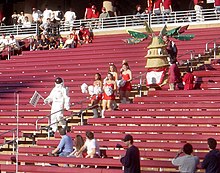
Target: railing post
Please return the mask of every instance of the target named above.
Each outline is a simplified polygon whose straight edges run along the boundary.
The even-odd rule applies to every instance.
[[[126,28],[127,23],[126,25],[127,22],[126,19],[126,15],[124,18],[124,27]]]
[[[140,72],[140,77],[139,90],[139,95],[141,98],[142,94],[142,72]]]
[[[216,39],[214,42],[214,59],[216,59]]]
[[[18,30],[18,25],[16,25],[16,31],[17,29],[16,34],[17,35],[19,35],[18,31],[19,29]]]
[[[151,11],[148,15],[148,24],[150,28],[151,26]]]
[[[176,12],[174,12],[174,20],[175,22],[173,23],[177,23]]]
[[[208,46],[209,42],[207,42],[206,45],[206,52],[208,52]]]

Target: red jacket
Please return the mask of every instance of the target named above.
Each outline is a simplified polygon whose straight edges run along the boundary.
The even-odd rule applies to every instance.
[[[193,74],[188,72],[188,73],[185,74],[183,78],[183,82],[185,82],[184,89],[185,90],[192,90],[193,88],[193,84],[194,86],[193,81],[194,83],[194,78]]]

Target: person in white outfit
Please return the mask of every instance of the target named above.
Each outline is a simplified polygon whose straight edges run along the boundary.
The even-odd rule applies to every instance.
[[[58,127],[58,123],[60,123],[63,129],[66,125],[66,121],[63,118],[64,109],[69,110],[70,108],[70,97],[69,99],[67,88],[64,87],[64,82],[62,78],[58,77],[55,81],[55,86],[52,90],[48,97],[44,100],[45,104],[51,103],[52,101],[51,114],[51,125],[52,131],[53,133],[57,131]]]

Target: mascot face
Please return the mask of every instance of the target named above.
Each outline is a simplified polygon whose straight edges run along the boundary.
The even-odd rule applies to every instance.
[[[59,77],[55,79],[55,86],[56,88],[60,88],[63,87],[63,79]]]

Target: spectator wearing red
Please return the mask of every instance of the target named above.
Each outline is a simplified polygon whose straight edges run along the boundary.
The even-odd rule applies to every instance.
[[[184,76],[182,80],[183,80],[184,90],[192,90],[194,86],[194,76],[191,71],[189,67],[187,70],[187,72]]]
[[[125,82],[123,86],[120,86],[119,90],[120,98],[120,99],[122,103],[130,103],[129,97],[130,95],[130,93],[132,89],[131,80],[132,82],[132,73],[129,66],[127,62],[125,62],[122,64],[121,75],[121,79]]]
[[[220,0],[215,0],[214,3],[215,9],[217,13],[220,13]]]
[[[90,18],[99,18],[99,12],[94,4],[93,6],[92,4],[91,10],[92,8],[92,17]]]
[[[168,77],[169,85],[170,89],[168,90],[175,90],[175,88],[176,84],[180,82],[180,80],[181,76],[180,71],[176,63],[176,60],[171,60],[171,65],[168,72]]]
[[[81,24],[80,29],[78,34],[79,38],[81,44],[86,43],[87,44],[92,42],[91,34],[89,30],[87,28],[86,29],[84,24]]]
[[[153,5],[152,0],[147,0],[147,8],[149,13],[151,13],[153,9]],[[145,9],[145,11],[146,11],[146,10]]]
[[[92,6],[89,2],[88,6],[85,11],[84,19],[91,19],[92,17]]]
[[[155,0],[154,5],[154,10],[153,11],[155,15],[160,15],[161,14],[162,4],[162,0]]]
[[[172,1],[170,0],[164,0],[163,3],[163,13],[165,14],[169,14],[172,12],[172,8],[171,4],[172,6]]]

